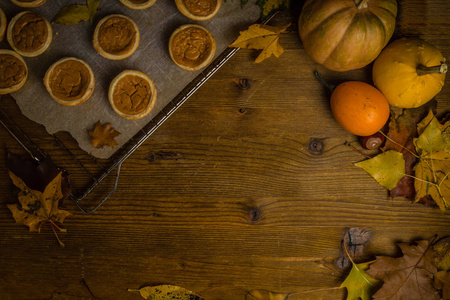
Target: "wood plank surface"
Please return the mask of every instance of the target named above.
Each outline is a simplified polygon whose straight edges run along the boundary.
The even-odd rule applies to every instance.
[[[60,235],[66,246],[60,249],[49,225],[39,233],[30,233],[26,227],[16,225],[6,204],[17,200],[3,159],[0,163],[0,299],[141,299],[139,295],[126,290],[148,285],[169,284],[181,286],[200,294],[206,299],[244,299],[249,290],[260,289],[289,294],[289,299],[345,299],[345,290],[338,288],[348,271],[338,269],[335,264],[344,230],[351,227],[365,227],[371,234],[367,256],[399,254],[395,242],[450,235],[450,213],[412,203],[404,199],[394,199],[366,173],[352,164],[365,158],[346,146],[346,142],[357,144],[357,138],[340,127],[330,113],[328,93],[312,74],[316,69],[333,83],[351,80],[371,82],[370,67],[342,73],[327,70],[312,61],[305,52],[298,34],[297,22],[302,1],[294,5],[293,11],[278,14],[270,25],[293,24],[280,40],[286,52],[278,59],[272,58],[258,64],[252,63],[258,53],[253,50],[241,50],[204,85],[135,152],[123,163],[117,191],[93,215],[84,215],[70,199],[64,205],[73,214],[63,223],[68,232]],[[411,1],[401,0],[394,37],[409,35],[418,36],[435,44],[446,58],[450,58],[450,4],[449,0]],[[38,144],[43,146],[57,164],[64,167],[71,165],[71,158],[33,122],[23,119],[19,124]],[[7,131],[0,128],[0,157],[6,157],[7,151],[26,157],[26,153]],[[103,198],[114,184],[113,174],[88,196],[87,202],[95,202]],[[449,79],[437,98],[439,114],[450,109],[450,84]],[[81,174],[72,169],[76,186],[82,182]],[[73,151],[77,151],[68,136],[60,135]]]

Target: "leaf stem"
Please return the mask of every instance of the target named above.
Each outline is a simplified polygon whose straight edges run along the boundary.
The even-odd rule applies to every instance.
[[[380,130],[381,131],[377,131],[381,134],[387,139],[391,142],[405,150],[411,153],[414,157],[419,158],[419,156],[415,153],[409,149],[398,143],[392,139],[383,132]]]
[[[60,240],[56,232],[55,228],[53,224],[55,223],[51,222],[50,223],[51,227],[61,247],[63,248],[65,247],[64,243]]]
[[[57,225],[52,219],[48,219],[48,220],[51,224],[53,226],[59,230],[61,232],[62,232],[66,233],[67,231],[67,229],[62,228]]]
[[[345,142],[344,144],[349,147],[353,150],[369,159],[370,159],[374,158],[366,154],[359,150],[348,142]]]
[[[345,252],[352,264],[359,273],[361,273],[361,274],[364,279],[369,285],[373,286],[373,285],[364,275],[355,263],[349,254],[348,250],[346,246],[345,242],[342,242],[344,247]]]

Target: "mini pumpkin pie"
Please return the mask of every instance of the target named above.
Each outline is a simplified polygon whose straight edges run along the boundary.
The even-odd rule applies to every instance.
[[[23,7],[36,7],[41,5],[47,1],[45,0],[11,0],[11,2],[18,6]]]
[[[124,15],[114,14],[105,17],[99,21],[94,31],[93,40],[93,46],[98,53],[104,57],[113,60],[121,60],[127,58],[135,52],[139,44],[140,38],[139,30],[137,24],[130,18]]]
[[[21,55],[27,57],[34,57],[40,55],[48,48],[51,43],[53,34],[51,25],[47,19],[31,11],[24,11],[13,17],[7,27],[7,38],[8,42],[13,49],[14,50]]]
[[[223,0],[175,0],[176,5],[178,9],[182,14],[191,19],[197,21],[204,21],[209,19],[216,15],[220,8]]]
[[[46,88],[52,98],[58,103],[67,106],[73,106],[84,102],[91,96],[94,90],[95,82],[93,71],[89,65],[83,60],[73,57],[66,57],[57,61],[51,65],[45,74],[43,81]]]
[[[5,32],[6,32],[7,23],[7,19],[5,14],[3,10],[0,7],[0,43],[3,40]]]
[[[151,111],[155,104],[157,96],[156,88],[153,82],[145,73],[134,70],[124,70],[113,79],[109,87],[108,98],[113,110],[120,116],[126,119],[133,120],[139,119],[147,115]]]
[[[134,9],[145,9],[153,5],[156,1],[157,0],[120,0],[120,2],[129,8]]]
[[[214,57],[216,49],[216,43],[214,38],[210,32],[205,28],[199,25],[193,24],[186,25],[183,25],[174,31],[171,36],[169,42],[169,54],[173,61],[180,67],[186,70],[195,71],[200,69],[208,65]]]
[[[10,50],[0,49],[0,95],[8,94],[18,90],[25,84],[28,75],[28,71],[27,66],[25,62],[21,56],[15,52]]]

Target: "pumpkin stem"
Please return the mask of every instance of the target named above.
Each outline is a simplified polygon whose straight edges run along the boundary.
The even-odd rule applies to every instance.
[[[440,65],[439,65],[428,67],[421,64],[417,67],[417,74],[420,76],[437,73],[439,74],[443,74],[447,72],[448,68],[447,64],[446,64],[442,62]]]
[[[336,87],[337,86],[333,85],[324,79],[321,74],[317,71],[314,71],[314,74],[320,83],[324,85],[330,92],[331,93],[333,92]]]
[[[364,9],[368,7],[369,5],[370,0],[353,0],[357,9]]]

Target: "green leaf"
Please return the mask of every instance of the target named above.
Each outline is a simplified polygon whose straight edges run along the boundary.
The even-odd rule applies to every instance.
[[[290,1],[288,0],[260,0],[256,3],[259,5],[261,12],[261,19],[263,20],[269,15],[273,12],[281,9],[285,9],[289,8],[289,5]]]
[[[127,290],[133,292],[138,291],[144,299],[159,300],[203,300],[202,297],[184,288],[178,286],[170,285],[160,285],[156,286],[148,286],[138,289],[140,290],[132,289]]]
[[[81,22],[89,20],[90,16],[90,12],[88,6],[84,5],[80,5],[76,4],[78,5],[72,5],[61,8],[61,9],[57,14],[54,19],[53,22],[61,25],[70,25],[77,24]]]
[[[367,262],[358,264],[352,263],[352,268],[349,274],[339,288],[347,288],[347,300],[354,300],[360,298],[363,300],[368,300],[372,299],[372,295],[373,291],[378,285],[379,281],[371,277],[365,272],[369,267],[372,262]]]
[[[98,8],[100,4],[101,0],[87,0],[87,5],[89,12],[89,19],[91,24],[93,24],[93,19],[98,10]]]
[[[405,176],[405,161],[402,154],[394,150],[390,150],[380,154],[375,157],[355,164],[357,166],[363,169],[368,173],[380,184],[384,187],[390,190],[394,188],[397,184],[399,180]]]

